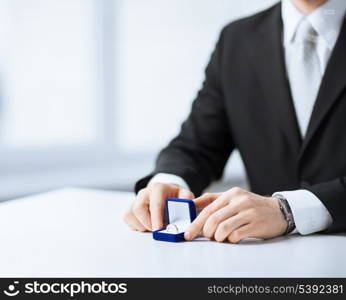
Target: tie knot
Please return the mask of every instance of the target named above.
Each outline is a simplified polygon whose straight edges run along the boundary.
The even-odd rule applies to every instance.
[[[316,44],[318,40],[318,35],[316,31],[314,29],[309,21],[305,19],[303,19],[298,26],[295,36],[295,41],[299,43],[305,43],[303,44],[309,43]]]

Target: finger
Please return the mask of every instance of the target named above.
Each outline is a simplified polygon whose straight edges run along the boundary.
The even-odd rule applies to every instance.
[[[216,229],[214,236],[215,240],[219,242],[223,242],[231,233],[245,225],[249,224],[250,220],[250,218],[244,213],[239,213],[235,215],[220,223]]]
[[[216,230],[221,223],[237,214],[239,210],[238,206],[233,204],[233,202],[230,203],[224,207],[223,207],[212,214],[210,216],[206,221],[203,228],[203,235],[208,238],[210,238],[214,237],[214,232],[215,234]]]
[[[207,193],[203,195],[193,200],[195,204],[197,209],[202,209],[204,208],[217,199],[222,193]]]
[[[147,230],[146,229],[138,220],[132,212],[130,209],[129,211],[125,213],[124,218],[124,220],[127,224],[132,230],[139,231],[143,232]]]
[[[157,186],[150,191],[150,203],[149,207],[151,218],[152,230],[154,231],[163,228],[164,222],[164,218],[165,200],[167,197],[168,192],[167,191],[164,186]]]
[[[149,194],[148,190],[143,190],[138,193],[138,194],[133,204],[132,211],[135,216],[140,223],[146,228],[144,229],[151,231],[152,228],[150,215],[149,208]]]
[[[184,189],[180,189],[178,195],[179,198],[186,199],[193,199],[195,198],[193,193],[191,191]]]
[[[189,226],[185,232],[184,237],[187,240],[191,240],[197,236],[198,234],[202,229],[206,221],[209,217],[212,214],[219,209],[228,204],[227,199],[225,196],[221,195],[220,197],[203,209],[201,213],[199,215]]]
[[[254,237],[253,234],[253,228],[252,224],[247,224],[243,226],[242,226],[232,232],[228,237],[228,241],[232,243],[238,243],[242,240],[249,237]]]

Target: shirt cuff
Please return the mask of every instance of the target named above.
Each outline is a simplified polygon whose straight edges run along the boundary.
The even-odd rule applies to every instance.
[[[307,190],[303,190],[287,191],[283,191],[274,193],[273,196],[280,195],[284,197],[288,202],[290,206],[295,223],[297,231],[302,235],[306,235],[324,230],[329,227],[332,223],[332,218],[328,210],[323,204],[314,194]]]
[[[149,181],[148,185],[152,184],[153,183],[157,183],[174,184],[179,186],[188,190],[190,190],[189,186],[188,185],[184,179],[179,176],[173,174],[163,173],[158,173]]]

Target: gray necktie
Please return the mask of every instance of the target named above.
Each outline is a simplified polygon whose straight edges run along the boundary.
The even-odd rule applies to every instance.
[[[292,95],[296,110],[297,118],[302,135],[305,136],[313,108],[318,92],[322,77],[319,60],[317,52],[318,36],[316,32],[307,19],[303,19],[297,29],[294,39],[294,51],[292,57],[290,66],[291,74],[290,83]]]

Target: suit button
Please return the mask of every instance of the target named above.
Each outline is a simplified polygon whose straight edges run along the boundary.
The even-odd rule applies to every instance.
[[[310,182],[306,181],[307,180],[303,180],[300,182],[300,186],[303,188],[305,188],[311,185]]]

